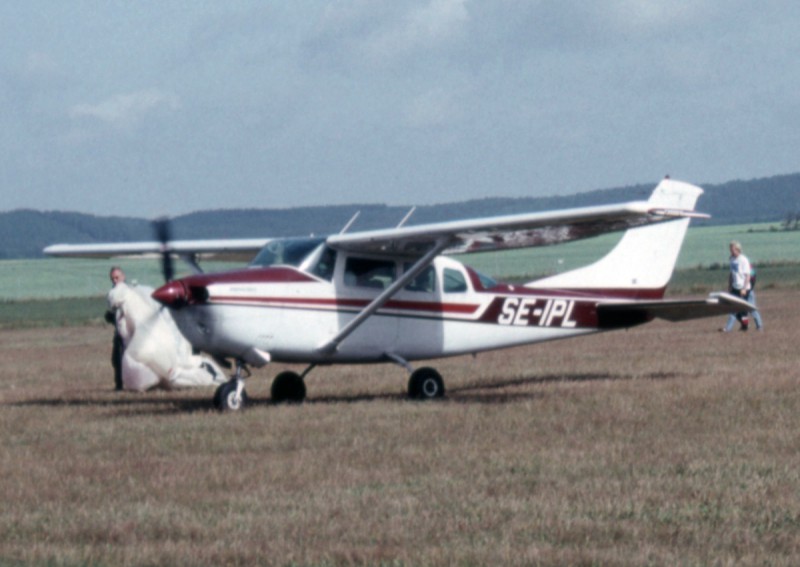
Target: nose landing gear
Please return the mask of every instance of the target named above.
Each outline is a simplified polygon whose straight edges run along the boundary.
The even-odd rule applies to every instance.
[[[231,411],[238,411],[242,409],[246,406],[248,399],[244,386],[244,378],[249,377],[251,373],[242,360],[237,360],[234,374],[231,379],[218,387],[215,393],[213,400],[214,406],[219,410],[224,412]]]

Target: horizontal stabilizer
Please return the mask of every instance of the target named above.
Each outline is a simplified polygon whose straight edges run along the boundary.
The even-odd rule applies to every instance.
[[[706,317],[723,315],[731,313],[755,311],[756,307],[750,303],[728,293],[722,292],[713,292],[705,300],[667,300],[635,302],[602,303],[597,306],[599,326],[607,329],[627,327],[638,324],[647,322],[655,318],[663,319],[674,322]]]

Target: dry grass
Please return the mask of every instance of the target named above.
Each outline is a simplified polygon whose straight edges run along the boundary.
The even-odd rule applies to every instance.
[[[795,565],[800,563],[800,394],[797,383],[798,295],[784,290],[760,293],[768,332],[722,335],[715,330],[724,321],[706,320],[680,325],[656,323],[631,331],[436,362],[447,382],[448,398],[439,404],[405,402],[406,377],[399,367],[320,367],[308,379],[309,401],[301,406],[273,406],[268,402],[269,380],[279,368],[257,372],[247,387],[255,402],[245,413],[221,416],[210,409],[210,391],[134,394],[113,392],[109,362],[110,332],[106,326],[0,331],[2,361],[0,564],[99,565],[405,564],[410,565],[490,564],[607,565],[624,564]]]

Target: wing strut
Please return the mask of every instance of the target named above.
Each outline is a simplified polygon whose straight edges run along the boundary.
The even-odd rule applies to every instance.
[[[193,253],[186,253],[184,254],[178,254],[179,258],[189,265],[192,270],[195,274],[200,274],[204,273],[202,269],[199,265],[197,261],[197,254]]]
[[[424,270],[439,254],[451,244],[451,238],[444,238],[437,241],[435,245],[425,254],[421,257],[391,285],[371,302],[353,319],[330,340],[317,348],[317,352],[324,354],[331,354],[337,350],[339,344],[379,309],[393,296]]]

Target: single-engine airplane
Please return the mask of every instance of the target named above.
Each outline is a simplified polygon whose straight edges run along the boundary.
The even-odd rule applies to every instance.
[[[667,178],[661,181],[647,201],[457,221],[331,235],[326,237],[169,242],[162,224],[161,242],[48,246],[43,252],[52,256],[101,257],[162,252],[167,282],[152,294],[168,310],[191,345],[221,362],[234,361],[233,377],[218,388],[213,399],[220,410],[237,410],[246,404],[244,381],[249,366],[261,367],[272,361],[308,364],[303,373],[280,372],[270,387],[273,401],[301,401],[306,397],[305,376],[319,364],[393,362],[409,371],[408,396],[419,400],[444,396],[444,380],[433,367],[412,368],[413,361],[466,354],[631,327],[659,318],[676,321],[754,309],[751,304],[721,291],[699,300],[667,300],[663,298],[691,218],[708,218],[693,211],[702,188]],[[499,283],[448,256],[455,254],[557,244],[625,229],[621,241],[603,258],[591,265],[519,285]],[[186,256],[191,263],[199,253],[256,254],[247,268],[218,273],[199,273],[172,280],[171,255]]]

